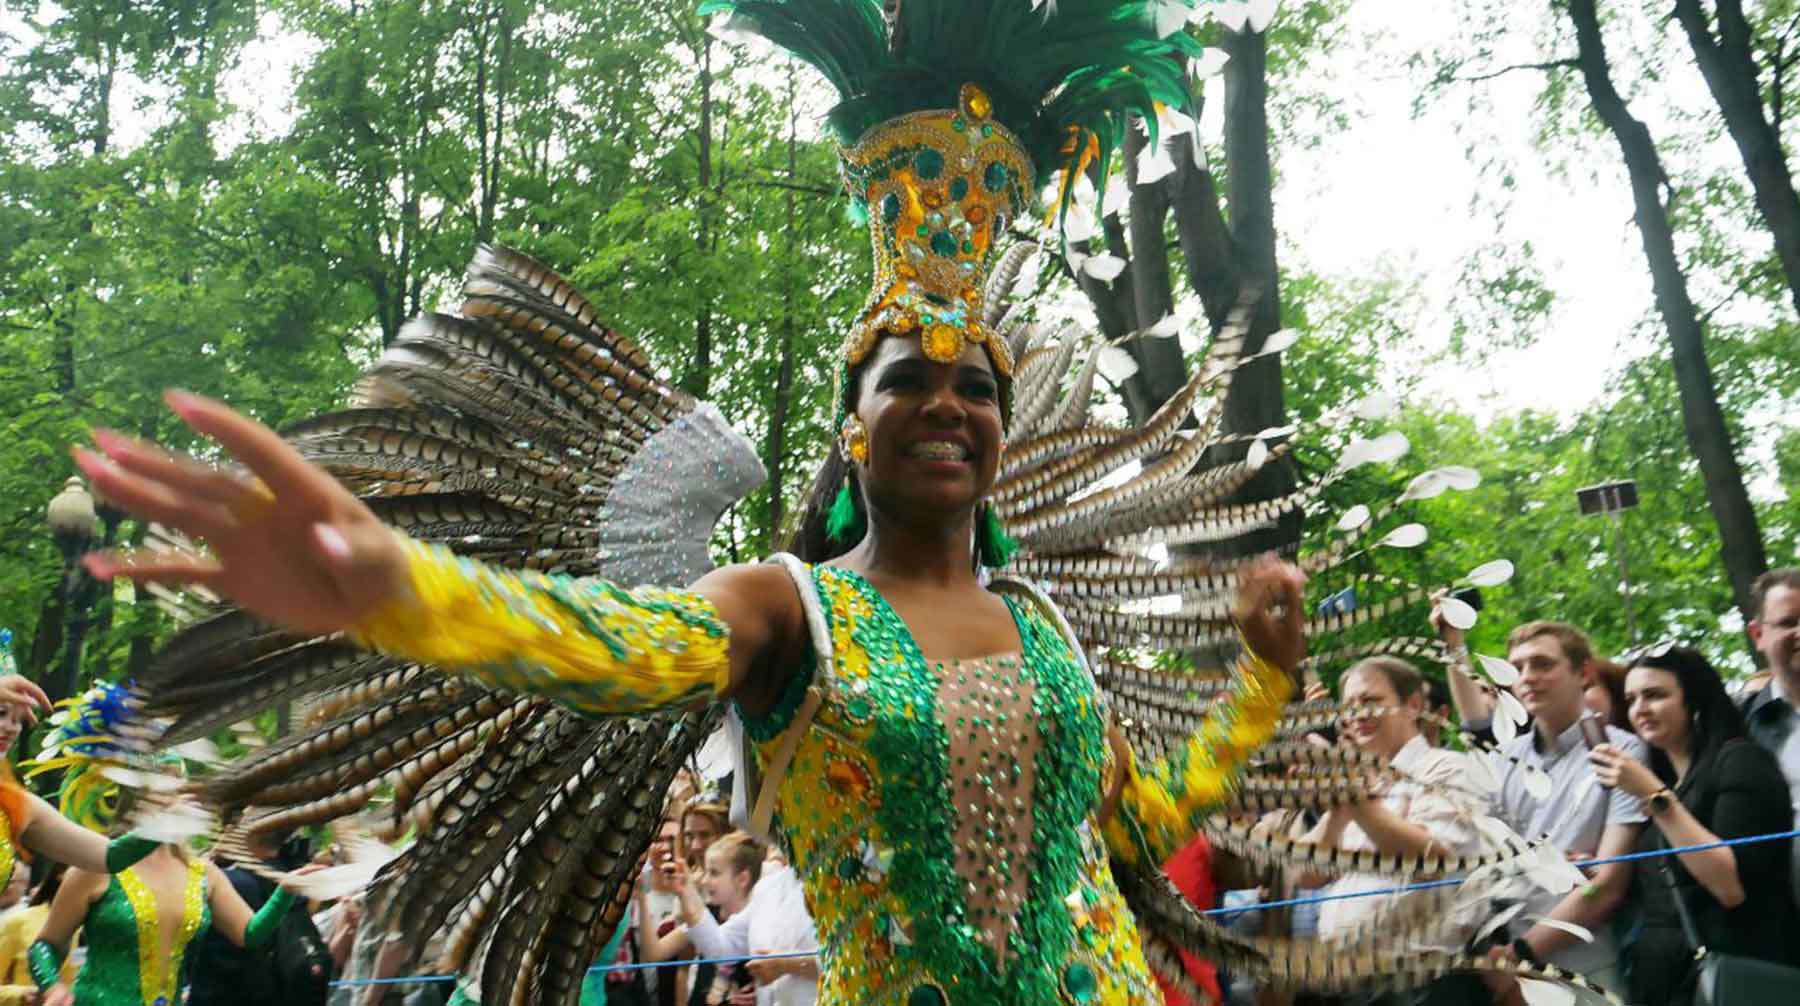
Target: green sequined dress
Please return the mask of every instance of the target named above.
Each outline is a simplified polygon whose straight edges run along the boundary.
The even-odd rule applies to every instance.
[[[1158,1004],[1161,999],[1144,963],[1133,921],[1114,883],[1096,818],[1108,765],[1104,715],[1093,683],[1045,611],[1027,598],[1006,597],[1024,652],[950,663],[927,662],[901,619],[867,580],[848,570],[821,566],[811,571],[832,641],[833,665],[797,675],[787,696],[767,719],[745,721],[759,761],[766,763],[807,687],[820,686],[825,698],[780,784],[776,829],[803,881],[822,949],[820,1002],[917,1006],[1079,1003]]]
[[[188,946],[210,923],[205,864],[197,860],[189,865],[181,921],[169,959],[162,958],[160,928],[154,896],[133,869],[110,876],[106,891],[90,908],[84,926],[88,956],[73,987],[76,1006],[170,1006],[177,1001],[182,959]]]

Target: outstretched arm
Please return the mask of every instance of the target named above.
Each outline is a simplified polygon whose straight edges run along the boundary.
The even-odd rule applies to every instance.
[[[1244,648],[1233,671],[1233,688],[1208,713],[1197,732],[1181,747],[1143,770],[1128,756],[1118,810],[1103,826],[1112,853],[1129,863],[1161,864],[1192,837],[1200,820],[1227,797],[1249,754],[1269,740],[1293,688],[1294,675],[1306,650],[1302,633],[1303,577],[1296,568],[1267,557],[1244,568],[1233,616],[1243,634]]]
[[[463,671],[500,687],[549,696],[586,713],[647,711],[733,690],[763,664],[770,645],[804,624],[797,599],[780,571],[739,568],[717,571],[688,591],[642,588],[631,592],[598,580],[505,571],[409,539],[384,526],[367,506],[266,427],[213,400],[171,392],[168,403],[194,430],[220,442],[245,469],[218,469],[114,432],[95,433],[101,454],[77,449],[76,459],[101,494],[141,518],[155,520],[208,544],[210,555],[119,553],[88,556],[87,567],[95,576],[204,585],[270,621],[309,635],[347,632],[381,652]]]
[[[209,898],[213,928],[234,945],[254,949],[266,946],[273,938],[279,925],[297,899],[286,886],[278,887],[262,907],[252,912],[248,904],[216,863],[207,863]]]
[[[157,849],[162,842],[130,834],[109,840],[63,817],[54,807],[35,795],[25,792],[28,816],[18,834],[25,847],[58,862],[95,874],[117,873],[129,867]]]

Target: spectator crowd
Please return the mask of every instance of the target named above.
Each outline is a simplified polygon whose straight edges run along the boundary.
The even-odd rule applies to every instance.
[[[1585,868],[1585,882],[1563,892],[1519,891],[1505,926],[1486,928],[1470,952],[1570,971],[1638,1006],[1692,1003],[1696,937],[1709,951],[1800,967],[1800,839],[1729,845],[1720,842],[1791,831],[1800,805],[1800,568],[1784,568],[1757,580],[1749,635],[1762,668],[1733,691],[1699,650],[1677,639],[1603,659],[1577,626],[1532,620],[1509,631],[1505,673],[1476,675],[1461,631],[1433,612],[1450,663],[1442,681],[1393,656],[1370,656],[1345,669],[1336,681],[1340,728],[1312,742],[1352,747],[1392,769],[1379,796],[1317,814],[1272,814],[1256,824],[1319,845],[1419,858],[1474,856],[1496,839],[1477,819],[1491,818],[1519,837],[1547,840]],[[683,773],[675,785],[620,926],[582,989],[582,1006],[810,1006],[817,998],[817,941],[798,879],[779,848],[733,827],[723,796],[730,783]],[[394,986],[375,997],[325,989],[352,951],[362,912],[355,897],[298,916],[271,951],[250,951],[210,936],[187,958],[186,1003],[369,1002],[435,1006],[472,992],[444,982]],[[1226,917],[1237,930],[1324,940],[1354,934],[1388,899],[1385,877],[1259,871],[1211,848],[1202,837],[1164,865],[1175,886],[1202,908],[1252,909],[1261,900],[1323,895],[1290,911],[1245,910]],[[39,1002],[24,956],[44,923],[62,871],[19,869],[0,897],[0,1005]],[[1456,974],[1409,992],[1299,1001],[1343,1005],[1517,1006],[1526,1000],[1518,980],[1496,974]],[[269,871],[292,869],[314,858],[302,837],[277,834],[242,844],[226,876],[252,910],[272,895]],[[1183,953],[1187,976],[1215,1002],[1267,1006],[1294,999]],[[1315,680],[1306,698],[1325,701],[1331,693]],[[1182,992],[1165,986],[1166,1003],[1186,1006]],[[78,950],[64,965],[70,980],[84,957]]]

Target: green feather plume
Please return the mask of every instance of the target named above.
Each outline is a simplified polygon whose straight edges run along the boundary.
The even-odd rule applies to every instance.
[[[994,101],[994,117],[1020,138],[1038,169],[1040,186],[1067,160],[1062,151],[1073,129],[1098,142],[1102,179],[1133,115],[1143,116],[1154,135],[1157,101],[1191,113],[1186,61],[1203,50],[1183,29],[1157,38],[1158,0],[1058,0],[1034,10],[1030,0],[902,0],[891,39],[880,0],[703,0],[700,13],[730,16],[733,26],[755,32],[820,70],[841,98],[828,117],[842,144],[853,145],[871,126],[914,111],[956,107],[959,87],[967,81],[983,87]]]

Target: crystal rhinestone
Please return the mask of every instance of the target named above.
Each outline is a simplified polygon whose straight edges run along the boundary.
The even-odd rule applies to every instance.
[[[919,152],[914,159],[914,171],[921,180],[930,181],[937,179],[942,173],[944,166],[944,159],[942,154],[935,150],[927,148]]]
[[[1098,979],[1092,968],[1083,962],[1078,961],[1068,965],[1063,974],[1064,989],[1072,1002],[1079,1003],[1087,1003],[1095,1001],[1098,991]]]
[[[984,187],[991,193],[998,193],[1005,187],[1009,179],[1009,170],[1005,164],[998,161],[989,163],[984,171],[983,178]]]

